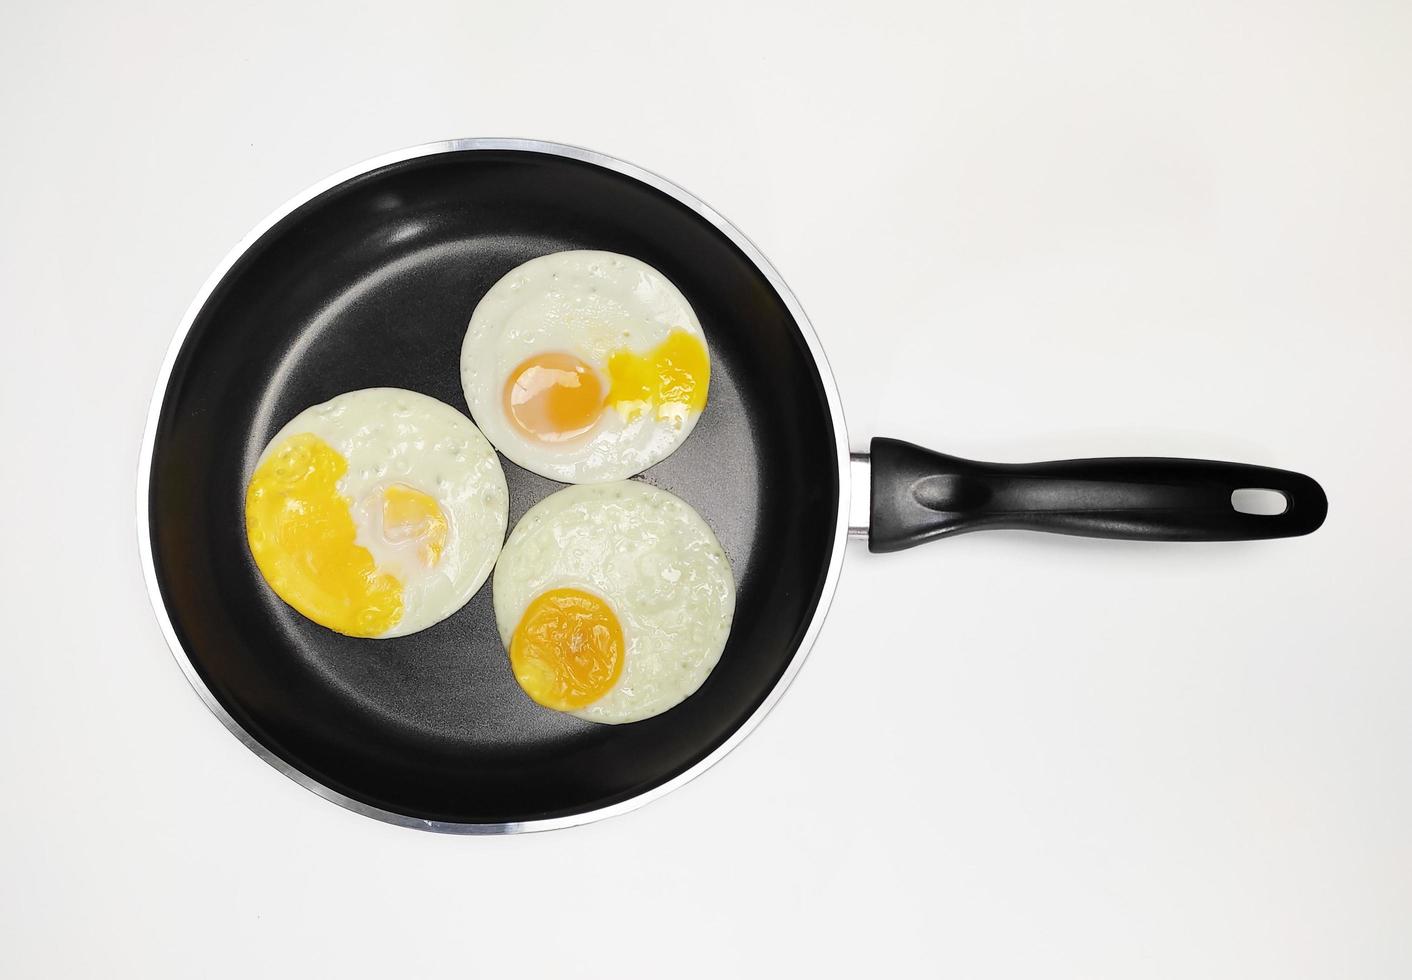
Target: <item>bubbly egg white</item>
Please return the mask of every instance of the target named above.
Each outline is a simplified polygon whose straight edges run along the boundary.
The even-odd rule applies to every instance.
[[[306,432],[322,440],[347,461],[347,471],[337,484],[338,493],[347,500],[357,529],[356,544],[369,550],[377,567],[398,577],[403,587],[403,616],[382,637],[402,636],[427,628],[459,610],[488,578],[504,541],[508,518],[508,496],[503,470],[492,446],[462,413],[431,397],[403,389],[377,388],[349,392],[300,413],[279,431],[261,455],[261,464],[286,438]],[[418,555],[416,541],[390,543],[381,531],[383,492],[396,483],[433,497],[448,523],[446,542],[435,567],[428,568]]]
[[[605,484],[573,486],[551,495],[529,510],[512,531],[493,576],[493,599],[498,629],[507,650],[527,607],[540,593],[557,588],[584,589],[606,600],[621,624],[625,651],[621,675],[607,694],[573,714],[591,721],[612,724],[635,722],[666,711],[695,692],[715,667],[726,644],[734,612],[735,586],[729,562],[712,530],[692,507],[672,494],[633,480]]]
[[[511,270],[488,291],[474,310],[463,344],[461,366],[463,388],[472,416],[490,441],[510,460],[532,472],[566,483],[594,483],[626,479],[666,457],[688,437],[700,413],[692,410],[679,425],[646,412],[627,420],[613,410],[605,411],[595,428],[583,438],[550,446],[526,436],[506,416],[502,403],[505,386],[517,367],[536,353],[567,351],[593,367],[605,384],[608,359],[620,349],[644,356],[677,329],[705,344],[702,328],[688,301],[669,280],[650,266],[629,256],[604,251],[572,250],[537,257]]]

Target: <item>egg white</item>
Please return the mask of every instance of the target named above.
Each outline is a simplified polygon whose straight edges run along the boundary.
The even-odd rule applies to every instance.
[[[568,487],[546,498],[530,509],[511,532],[493,576],[493,600],[498,630],[507,650],[527,607],[540,593],[557,588],[578,588],[597,594],[609,604],[622,628],[625,650],[622,671],[614,686],[599,699],[573,714],[591,721],[612,724],[640,721],[672,708],[697,690],[720,661],[734,614],[735,588],[730,564],[713,531],[690,505],[668,492],[634,481]]]
[[[349,392],[299,413],[276,434],[260,457],[257,467],[287,438],[304,432],[318,437],[343,457],[349,466],[336,488],[348,502],[357,531],[356,543],[370,551],[378,568],[396,576],[403,584],[403,614],[397,623],[378,638],[401,636],[422,630],[457,612],[487,580],[503,543],[508,522],[508,495],[503,471],[494,449],[468,418],[448,405],[420,393],[396,388],[375,388]],[[382,491],[391,484],[403,484],[434,498],[448,523],[446,542],[437,565],[429,569],[418,556],[415,541],[395,546],[381,535]]]
[[[664,459],[688,437],[700,413],[691,411],[680,425],[646,412],[627,422],[613,409],[606,409],[596,426],[582,437],[552,446],[526,436],[505,414],[502,396],[513,371],[532,355],[551,352],[571,353],[594,369],[608,391],[607,363],[612,352],[624,349],[643,355],[664,341],[672,330],[682,330],[706,344],[702,328],[688,301],[667,278],[647,264],[629,256],[604,251],[572,250],[541,256],[512,269],[488,291],[474,310],[461,350],[462,387],[473,418],[490,441],[511,461],[542,476],[568,483],[596,483],[625,479]]]

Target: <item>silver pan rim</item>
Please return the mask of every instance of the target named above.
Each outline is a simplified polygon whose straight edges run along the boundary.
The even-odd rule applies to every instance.
[[[298,193],[263,219],[225,256],[189,305],[162,361],[149,408],[140,452],[136,499],[138,543],[147,591],[167,647],[193,689],[222,724],[258,757],[306,789],[349,810],[397,826],[455,835],[489,835],[534,832],[579,826],[630,812],[679,788],[719,762],[760,725],[794,680],[817,638],[838,585],[849,527],[850,479],[848,437],[837,386],[821,344],[798,299],[759,249],[738,229],[706,203],[664,177],[607,154],[567,144],[520,138],[477,138],[429,142],[380,155],[336,173]],[[791,313],[814,360],[825,394],[834,430],[839,492],[829,564],[815,613],[783,674],[757,709],[720,746],[696,764],[659,785],[621,801],[570,815],[503,823],[465,823],[427,820],[373,806],[340,793],[280,758],[246,730],[228,713],[203,681],[177,635],[159,587],[151,543],[150,514],[150,477],[157,428],[175,362],[197,317],[230,269],[263,235],[295,210],[332,188],[376,169],[421,157],[478,150],[517,151],[560,156],[612,170],[650,186],[684,204],[731,240],[768,280]]]

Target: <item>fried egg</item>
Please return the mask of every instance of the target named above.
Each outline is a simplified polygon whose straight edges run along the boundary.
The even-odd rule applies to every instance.
[[[511,270],[490,289],[475,308],[463,344],[461,362],[463,390],[472,415],[489,440],[511,461],[542,476],[568,483],[598,483],[626,479],[665,458],[687,438],[706,404],[711,363],[701,327],[685,296],[659,272],[637,259],[611,252],[576,250],[543,255]]]
[[[257,568],[277,595],[304,616],[337,632],[356,637],[395,637],[423,630],[459,610],[488,578],[504,540],[508,514],[508,489],[495,451],[468,418],[438,400],[404,389],[378,388],[350,392],[301,412],[276,434],[259,458],[247,488],[245,514],[247,537]]]
[[[549,496],[528,511],[511,533],[493,576],[493,600],[497,625],[516,680],[529,697],[542,706],[600,723],[617,724],[643,720],[674,707],[699,688],[720,660],[734,615],[735,589],[730,564],[713,532],[691,506],[672,494],[635,481],[570,487]]]

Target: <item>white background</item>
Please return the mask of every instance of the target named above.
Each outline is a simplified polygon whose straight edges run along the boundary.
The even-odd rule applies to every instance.
[[[13,976],[384,975],[702,977],[797,975],[1114,978],[1398,978],[1412,975],[1412,674],[1407,423],[1412,416],[1412,6],[1362,2],[701,4],[497,2],[106,4],[8,3],[0,17],[0,402],[3,406],[0,729],[0,975]],[[1002,461],[1125,453],[1228,458],[1304,470],[1322,479],[1333,504],[1327,526],[1308,540],[1167,547],[990,533],[878,557],[853,544],[825,632],[795,686],[763,727],[717,769],[645,810],[585,829],[506,839],[450,839],[382,825],[327,804],[258,761],[209,715],[165,650],[138,574],[133,487],[141,428],[160,359],[188,301],[228,248],[269,210],[310,183],[363,158],[425,140],[479,135],[543,137],[598,148],[664,173],[709,201],[751,235],[800,295],[831,358],[857,449],[876,433]]]

